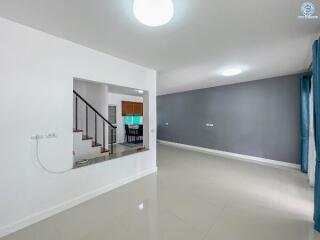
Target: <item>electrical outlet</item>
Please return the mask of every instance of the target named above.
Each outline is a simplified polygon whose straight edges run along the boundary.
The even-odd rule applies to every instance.
[[[31,139],[34,140],[42,139],[43,137],[43,135],[37,134],[33,134],[32,136],[31,134]]]
[[[57,138],[57,134],[55,133],[48,133],[47,135],[46,133],[46,138]]]

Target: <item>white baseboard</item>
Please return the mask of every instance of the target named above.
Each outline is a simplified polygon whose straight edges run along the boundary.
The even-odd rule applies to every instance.
[[[206,148],[189,145],[172,142],[160,140],[158,140],[158,143],[162,144],[176,147],[195,151],[203,153],[211,154],[217,156],[219,156],[236,160],[238,160],[256,163],[264,164],[268,165],[285,167],[297,169],[300,169],[300,165],[298,164],[289,163],[281,161],[274,160],[246,155],[228,152],[217,150]]]
[[[157,167],[155,167],[139,173],[135,175],[125,178],[120,181],[103,187],[75,198],[52,207],[44,210],[33,215],[29,216],[14,223],[6,226],[0,229],[0,238],[10,234],[31,225],[52,216],[82,203],[87,201],[112,190],[126,184],[130,182],[146,176],[153,173],[157,172]]]

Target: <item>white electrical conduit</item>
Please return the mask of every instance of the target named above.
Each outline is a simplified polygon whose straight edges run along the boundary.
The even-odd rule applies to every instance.
[[[38,163],[41,167],[41,168],[47,172],[51,173],[52,174],[63,174],[72,170],[72,168],[70,169],[65,170],[61,171],[55,171],[51,170],[44,165],[41,160],[39,156],[39,141],[40,137],[38,136],[35,137],[36,145],[36,159]]]

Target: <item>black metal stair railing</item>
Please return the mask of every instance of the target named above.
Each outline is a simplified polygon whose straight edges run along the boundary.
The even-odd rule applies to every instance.
[[[107,150],[105,138],[105,130],[106,122],[111,128],[111,138],[113,141],[114,133],[114,132],[117,127],[112,124],[89,103],[78,93],[74,90],[73,91],[73,92],[75,96],[75,131],[79,130],[78,127],[78,99],[80,99],[85,105],[85,138],[88,139],[89,137],[89,132],[88,121],[89,123],[88,115],[89,107],[94,113],[94,140],[93,144],[97,146],[99,145],[98,140],[97,118],[99,116],[102,120],[102,129],[103,127],[102,134],[102,142],[103,140],[102,147],[102,152],[104,152]],[[110,147],[110,153],[112,154],[114,149],[113,148],[114,143],[111,140]]]

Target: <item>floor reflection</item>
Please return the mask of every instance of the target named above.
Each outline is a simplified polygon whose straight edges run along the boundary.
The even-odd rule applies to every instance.
[[[213,239],[226,240],[313,240],[320,239],[319,234],[314,231],[310,207],[313,203],[313,191],[309,186],[305,175],[296,170],[271,167],[221,158],[199,153],[158,145],[158,173],[140,179],[52,217],[0,240],[83,240],[87,239],[94,240],[110,239],[115,240],[209,240]],[[297,204],[296,209],[292,206]]]

